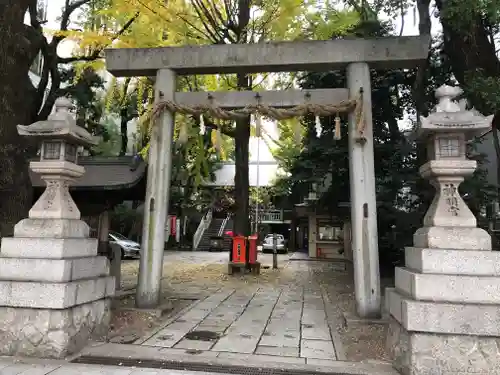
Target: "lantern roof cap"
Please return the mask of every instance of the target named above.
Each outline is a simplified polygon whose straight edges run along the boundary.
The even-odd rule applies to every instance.
[[[55,102],[55,111],[49,116],[47,120],[38,121],[30,125],[17,125],[18,133],[22,136],[28,136],[50,140],[65,139],[70,143],[87,146],[93,145],[97,144],[96,139],[85,129],[77,125],[75,119],[70,110],[73,106],[70,100],[65,97],[59,97]]]
[[[434,107],[434,111],[426,117],[422,117],[419,125],[416,130],[416,137],[425,137],[431,134],[447,132],[448,133],[455,133],[460,132],[472,137],[476,136],[491,128],[491,123],[495,115],[485,116],[474,109],[467,110],[467,101],[463,99],[457,101],[456,98],[464,92],[461,88],[456,86],[443,85],[435,90],[435,95],[438,100],[438,104]]]

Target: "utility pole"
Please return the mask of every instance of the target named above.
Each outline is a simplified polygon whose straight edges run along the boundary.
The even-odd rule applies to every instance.
[[[277,234],[275,233],[273,233],[273,269],[278,269],[277,252]]]
[[[259,128],[257,130],[257,171],[256,176],[257,180],[256,185],[256,195],[255,216],[255,234],[259,235],[258,234],[259,218],[259,194],[260,180],[259,182],[260,174],[260,124],[258,124]]]

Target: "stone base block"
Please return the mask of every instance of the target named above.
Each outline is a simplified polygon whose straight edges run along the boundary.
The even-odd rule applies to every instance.
[[[23,219],[14,226],[14,237],[41,238],[89,238],[90,228],[83,220],[69,219]]]
[[[1,243],[1,251],[0,256],[5,257],[43,259],[54,259],[73,258],[90,257],[97,256],[97,250],[98,240],[91,238],[21,238],[3,237]]]
[[[500,276],[500,252],[492,251],[473,250],[431,249],[425,248],[407,247],[405,250],[405,263],[406,267],[422,273],[441,274],[469,275],[478,276]]]
[[[111,302],[108,298],[61,310],[0,307],[0,355],[7,356],[24,356],[48,358],[63,358],[79,351],[85,347],[89,341],[102,338],[107,335],[111,315],[110,310]]]
[[[491,236],[484,230],[480,228],[470,227],[424,227],[418,229],[414,235],[414,247],[424,248],[439,249],[475,250],[491,250]]]
[[[441,303],[413,300],[399,293],[391,287],[386,290],[386,308],[390,315],[402,325],[405,330],[412,331],[443,334],[469,335],[484,336],[496,336],[500,337],[500,305],[463,304]]]
[[[395,285],[397,290],[417,300],[458,303],[500,304],[500,277],[492,276],[475,276],[432,274],[426,274],[418,273],[406,268],[397,267],[395,274]]]
[[[114,276],[76,281],[65,283],[31,282],[9,281],[0,281],[0,306],[24,307],[36,308],[63,309],[78,305],[113,296],[115,291],[115,285]]]
[[[103,256],[97,257],[76,258],[66,259],[39,259],[17,258],[0,258],[0,280],[23,281],[58,282],[66,282],[84,279],[88,279],[106,276],[109,274],[109,260]]]
[[[464,375],[468,374],[495,375],[500,374],[500,337],[492,337],[425,333],[408,331],[391,316],[387,340],[387,350],[393,361],[393,365],[401,374],[408,375]]]

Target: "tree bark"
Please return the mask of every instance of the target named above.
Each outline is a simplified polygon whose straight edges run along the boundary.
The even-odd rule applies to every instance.
[[[250,117],[236,120],[235,141],[235,187],[234,192],[235,206],[234,229],[234,234],[248,236],[250,232],[249,203],[249,151],[250,129]],[[250,86],[248,78],[245,74],[239,74],[237,78],[239,89],[248,90]]]
[[[236,120],[235,139],[235,188],[234,192],[235,204],[234,233],[238,235],[242,235],[246,236],[250,235],[249,198],[249,151],[250,129],[250,116],[244,119]],[[250,0],[238,0],[238,30],[237,28],[238,43],[248,43],[248,32],[247,30],[250,19],[250,9],[251,7]],[[238,90],[251,90],[251,85],[250,77],[243,73],[237,74],[237,84]]]
[[[34,149],[27,141],[18,135],[16,125],[21,124],[30,124],[33,120],[33,103],[36,93],[28,74],[30,68],[40,48],[39,39],[33,29],[24,24],[24,16],[30,4],[29,0],[10,0],[0,3],[0,38],[2,45],[0,52],[0,185],[0,236],[12,236],[14,224],[27,215],[32,203],[32,189],[28,169],[28,160]]]
[[[121,143],[120,156],[122,156],[126,155],[127,151],[128,143],[128,108],[123,106],[120,110],[120,125]]]
[[[450,3],[443,0],[436,0],[436,5],[440,13],[440,20],[443,28],[444,44],[444,52],[448,56],[452,69],[454,75],[462,87],[467,88],[470,86],[470,75],[478,73],[487,78],[492,77],[496,79],[500,76],[500,61],[497,55],[490,29],[485,19],[479,14],[465,28],[465,25],[455,25],[453,17],[448,15]],[[497,184],[498,194],[500,197],[500,143],[498,131],[500,128],[500,111],[496,111],[492,125],[493,129],[493,142],[496,154],[497,172]],[[484,113],[490,113],[491,109],[479,93],[473,89],[467,92],[467,96],[470,102],[475,108]]]

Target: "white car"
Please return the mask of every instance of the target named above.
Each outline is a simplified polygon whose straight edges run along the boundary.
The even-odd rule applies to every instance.
[[[134,241],[128,239],[122,235],[118,233],[114,232],[109,232],[109,242],[110,244],[114,243],[120,246],[121,250],[121,258],[123,259],[131,257],[140,257],[140,244]]]
[[[268,234],[264,239],[262,246],[262,252],[265,253],[273,252],[273,234]],[[286,253],[287,251],[284,236],[280,234],[276,234],[277,238],[277,244],[276,248],[278,253]]]

